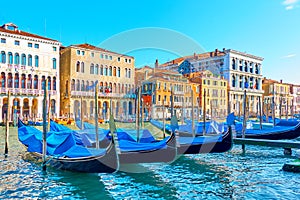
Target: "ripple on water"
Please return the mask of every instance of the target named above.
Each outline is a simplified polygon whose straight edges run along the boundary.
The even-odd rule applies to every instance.
[[[246,146],[246,154],[243,154],[240,146],[235,146],[230,152],[222,154],[213,154],[191,155],[182,156],[175,162],[169,165],[163,164],[153,164],[142,165],[147,169],[148,173],[130,173],[120,172],[113,174],[87,174],[67,172],[48,168],[46,173],[42,173],[40,165],[23,160],[22,156],[25,152],[24,148],[20,145],[16,138],[16,134],[12,132],[12,138],[10,143],[11,147],[8,158],[0,155],[0,186],[0,199],[15,199],[19,198],[26,199],[300,199],[300,174],[297,174],[281,171],[282,165],[294,158],[283,156],[283,150],[265,147]],[[0,138],[0,144],[4,144],[2,138]],[[3,150],[1,145],[0,152]]]

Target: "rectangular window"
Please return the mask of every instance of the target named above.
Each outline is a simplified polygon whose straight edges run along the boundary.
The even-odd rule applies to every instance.
[[[108,55],[105,55],[105,59],[108,59]]]
[[[118,62],[120,62],[120,57],[118,57]]]
[[[15,41],[15,45],[19,46],[20,45],[20,41],[16,40]]]
[[[5,38],[1,38],[1,43],[6,43],[6,39]]]
[[[94,57],[94,52],[92,52],[91,55],[91,57]]]
[[[84,55],[85,55],[85,51],[82,51],[81,54]]]
[[[127,63],[127,58],[125,58],[125,62]]]
[[[80,55],[80,50],[77,50],[77,55]]]
[[[32,43],[28,43],[28,47],[32,48],[30,47],[32,47]]]
[[[57,47],[53,46],[53,51],[57,51]]]
[[[112,56],[109,56],[109,60],[112,60]]]
[[[131,63],[131,59],[129,59],[129,63]]]
[[[39,48],[39,44],[35,44],[34,47],[34,48],[38,49]]]
[[[104,55],[103,57],[103,54],[100,54],[100,58],[103,59]]]

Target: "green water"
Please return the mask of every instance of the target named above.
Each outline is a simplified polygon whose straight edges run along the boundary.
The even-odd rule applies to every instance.
[[[244,155],[240,146],[236,146],[229,152],[221,154],[213,154],[191,155],[181,157],[171,164],[149,164],[140,166],[146,169],[147,173],[133,173],[119,172],[112,174],[88,174],[68,172],[47,168],[46,172],[42,171],[40,165],[23,160],[22,157],[26,151],[18,141],[16,128],[10,128],[9,154],[6,159],[2,152],[4,152],[4,128],[0,126],[0,150],[1,154],[0,159],[0,199],[300,199],[300,174],[296,174],[282,171],[281,169],[284,163],[294,160],[294,158],[283,156],[283,150],[274,148],[249,146],[246,147],[247,151]]]

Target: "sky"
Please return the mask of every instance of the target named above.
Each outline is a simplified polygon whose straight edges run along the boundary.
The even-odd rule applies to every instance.
[[[263,57],[263,76],[288,83],[300,84],[300,32],[300,0],[171,0],[143,0],[135,1],[131,0],[123,1],[112,0],[108,1],[60,1],[56,0],[40,3],[44,1],[16,1],[12,2],[6,1],[1,1],[0,18],[0,23],[12,22],[19,26],[19,29],[36,34],[58,40],[65,46],[73,44],[87,43],[121,53],[127,54],[135,57],[135,66],[140,67],[146,65],[152,66],[157,58],[161,64],[179,56],[190,55],[204,51],[213,51],[217,49],[232,49]],[[178,51],[177,47],[185,49]],[[193,48],[196,44],[200,48]],[[161,32],[164,36],[160,37]]]

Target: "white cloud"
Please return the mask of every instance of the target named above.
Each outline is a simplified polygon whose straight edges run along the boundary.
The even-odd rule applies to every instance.
[[[291,10],[295,7],[292,5],[288,6],[286,6],[285,9],[287,10]]]
[[[291,54],[287,55],[280,58],[291,58],[296,56],[296,54]]]
[[[297,4],[299,0],[285,0],[281,3],[284,5],[286,10],[291,10],[295,8],[295,7],[299,7],[298,6]]]
[[[297,0],[285,0],[285,2],[284,0],[282,4],[285,5],[290,5],[295,4],[299,1]]]

